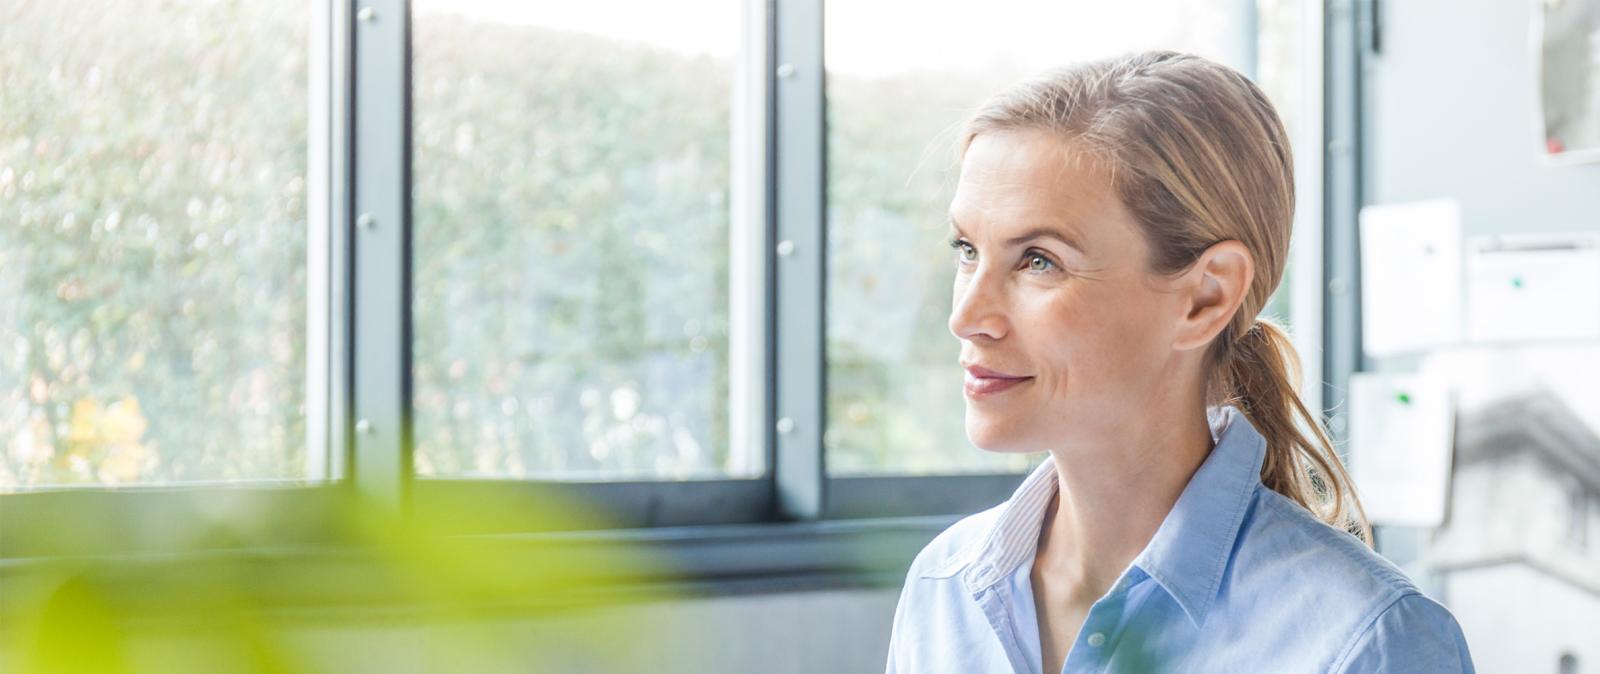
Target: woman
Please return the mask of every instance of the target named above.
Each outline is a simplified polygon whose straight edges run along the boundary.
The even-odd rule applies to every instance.
[[[959,521],[931,542],[912,564],[895,614],[889,672],[1471,672],[1470,656],[1454,617],[1370,548],[1370,529],[1348,478],[1321,427],[1297,398],[1298,362],[1283,329],[1256,317],[1284,274],[1294,207],[1292,158],[1283,126],[1264,94],[1242,74],[1201,58],[1169,52],[1148,52],[1056,70],[995,96],[970,121],[961,143],[961,176],[950,210],[956,262],[950,329],[959,339],[966,376],[966,434],[975,445],[994,452],[1050,452],[1005,504]]]

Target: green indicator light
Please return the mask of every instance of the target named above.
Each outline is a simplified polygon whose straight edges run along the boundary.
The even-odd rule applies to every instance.
[[[1511,280],[1511,285],[1515,288],[1519,289],[1523,287],[1523,281],[1522,277],[1518,276],[1514,276]]]
[[[1396,398],[1400,403],[1405,404],[1411,404],[1411,397],[1407,392],[1402,391],[1397,394]]]

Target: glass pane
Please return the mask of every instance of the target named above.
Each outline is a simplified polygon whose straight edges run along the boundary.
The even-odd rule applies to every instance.
[[[1305,45],[1301,35],[1301,3],[1297,0],[1259,0],[1257,4],[1257,46],[1254,79],[1272,102],[1286,129],[1297,162],[1304,162],[1301,151],[1315,151],[1321,140],[1312,138],[1310,144],[1302,143],[1301,108],[1306,103],[1302,93],[1302,69],[1305,65],[1300,54]],[[1279,286],[1263,309],[1263,315],[1287,326],[1296,344],[1314,344],[1319,336],[1302,334],[1301,326],[1294,318],[1293,301],[1297,269],[1296,260],[1303,251],[1296,249],[1291,254]],[[1292,246],[1309,245],[1320,247],[1321,232],[1300,230],[1320,221],[1319,204],[1310,203],[1302,196],[1297,200],[1296,239]],[[1311,358],[1313,354],[1302,353],[1302,359]]]
[[[953,144],[967,115],[992,94],[1037,71],[1077,61],[1155,47],[1189,51],[1238,67],[1250,60],[1249,5],[1235,0],[1149,0],[1125,3],[1038,3],[1027,0],[1002,0],[976,13],[966,4],[949,1],[861,0],[828,3],[826,13],[829,270],[827,320],[828,383],[826,445],[830,470],[836,475],[896,473],[953,473],[1025,470],[1041,455],[998,455],[979,450],[966,441],[959,342],[947,329],[953,277],[952,254],[946,245],[945,215],[958,176]]]
[[[416,470],[424,476],[602,480],[747,476],[761,472],[759,453],[729,441],[729,314],[731,105],[740,20],[737,0],[699,0],[690,4],[637,2],[541,3],[421,0],[414,3],[415,406]]]
[[[0,0],[0,431],[0,491],[60,485],[307,478],[305,449],[308,3],[139,0],[52,2]]]

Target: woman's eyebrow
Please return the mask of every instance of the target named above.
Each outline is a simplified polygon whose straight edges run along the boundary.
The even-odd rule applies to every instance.
[[[1057,228],[1045,226],[1036,227],[1009,239],[1005,242],[1008,247],[1016,247],[1039,238],[1053,238],[1077,251],[1087,253],[1087,249],[1078,243],[1073,237]],[[952,216],[947,216],[949,225],[956,235],[964,238],[966,236]]]
[[[1047,227],[1037,227],[1010,239],[1006,242],[1009,247],[1015,247],[1039,238],[1054,238],[1069,247],[1081,252],[1086,252],[1085,248],[1075,242],[1071,237],[1055,228]]]

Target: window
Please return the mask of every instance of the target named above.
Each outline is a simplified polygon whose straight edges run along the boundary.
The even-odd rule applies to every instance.
[[[147,1],[6,3],[0,14],[0,194],[0,492],[55,487],[317,479],[328,476],[323,447],[308,440],[307,378],[308,254],[308,3]]]
[[[1283,36],[1298,28],[1293,4],[1146,3],[1125,7],[1049,8],[1014,2],[976,15],[952,3],[605,2],[561,6],[489,0],[270,3],[185,1],[11,4],[0,13],[0,379],[0,490],[216,482],[273,509],[287,490],[303,513],[348,484],[427,510],[435,497],[565,494],[612,515],[605,527],[648,527],[965,513],[998,502],[1038,456],[989,456],[965,442],[957,342],[945,329],[951,288],[942,222],[955,177],[950,144],[956,126],[985,96],[1046,65],[1147,47],[1168,46],[1256,67],[1292,127],[1299,62]],[[148,513],[149,503],[212,498],[194,490],[9,495],[5,517],[22,518],[79,495],[87,522]],[[913,550],[938,523],[827,522],[785,540],[895,525]],[[785,555],[796,572],[846,563],[846,555]],[[543,531],[533,521],[495,522],[497,531]],[[752,539],[717,539],[738,559]]]
[[[735,0],[701,0],[690,5],[616,1],[575,4],[413,2],[415,275],[416,470],[420,476],[587,480],[749,477],[762,473],[764,456],[753,444],[732,441],[733,415],[749,415],[745,407],[731,404],[732,345],[746,325],[730,325],[731,228],[760,226],[732,220],[730,169],[735,148],[732,109],[740,48],[740,6]]]

